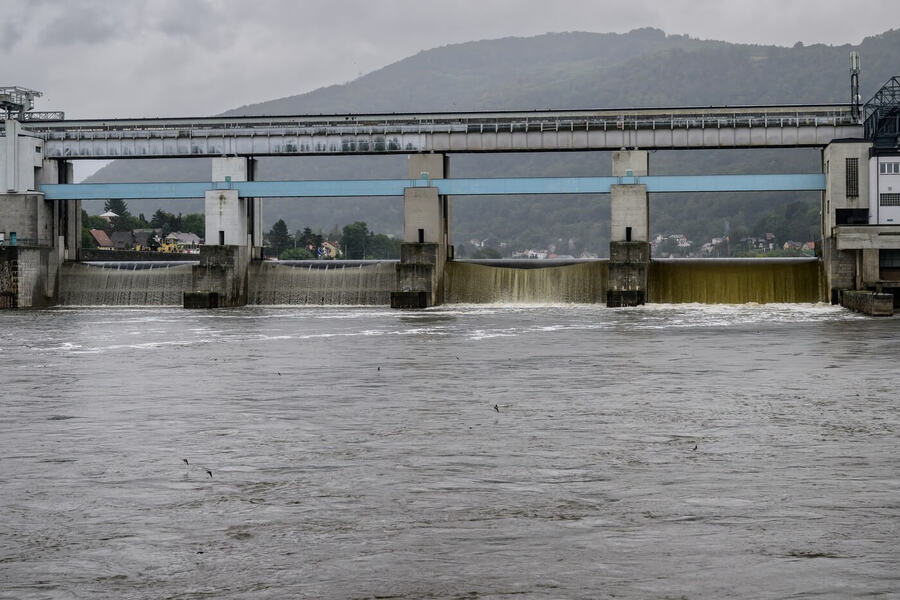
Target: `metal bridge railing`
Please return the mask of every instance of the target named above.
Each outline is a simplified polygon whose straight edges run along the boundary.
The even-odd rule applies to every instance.
[[[562,131],[698,129],[719,128],[774,128],[855,125],[859,123],[847,113],[812,115],[799,113],[791,115],[744,115],[700,117],[630,118],[510,120],[502,120],[475,123],[463,122],[440,122],[407,124],[385,123],[366,126],[334,125],[255,127],[213,127],[207,126],[168,128],[124,128],[109,126],[94,129],[46,130],[41,137],[57,141],[141,139],[165,139],[217,137],[236,137],[266,135],[285,137],[346,136],[369,136],[402,134],[491,133],[524,133]]]

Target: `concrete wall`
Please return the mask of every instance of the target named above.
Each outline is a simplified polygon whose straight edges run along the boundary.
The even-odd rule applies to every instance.
[[[215,293],[218,299],[216,307],[242,306],[247,303],[249,280],[250,247],[244,245],[228,245],[224,246],[201,246],[200,264],[193,267],[192,276],[192,292],[208,292]]]
[[[612,185],[611,190],[611,241],[620,242],[627,241],[627,227],[631,228],[631,241],[649,242],[649,200],[645,185]]]
[[[52,248],[2,247],[0,251],[0,309],[42,307],[53,305],[57,298],[58,262],[56,254]]]
[[[882,293],[876,293],[868,291],[858,291],[846,290],[841,292],[840,297],[840,304],[846,308],[872,316],[892,316],[894,299],[892,294]]]
[[[261,249],[263,238],[262,213],[262,203],[260,198],[239,198],[236,190],[213,190],[206,193],[205,200],[205,222],[206,228],[205,245],[219,245],[219,231],[223,231],[225,235],[224,245],[245,245],[251,247],[251,256],[256,259],[261,258]],[[255,160],[243,157],[221,157],[212,159],[212,178],[214,182],[237,181],[252,181],[255,168]]]
[[[220,244],[220,231],[224,232],[224,245],[247,245],[249,240],[249,232],[247,218],[247,199],[239,198],[237,190],[215,190],[205,192],[205,245],[216,246]]]
[[[0,247],[0,309],[8,309],[17,308],[18,304],[18,275],[17,271],[18,267],[18,248]]]
[[[4,136],[0,138],[0,193],[7,192],[22,193],[35,190],[35,169],[42,166],[44,141],[40,138],[24,135],[21,125],[16,120],[6,120],[4,124]]]
[[[858,259],[856,289],[865,289],[876,285],[880,278],[879,253],[879,249],[864,249],[857,252]]]
[[[838,250],[875,249],[881,248],[888,249],[900,249],[900,230],[897,226],[889,225],[878,226],[870,225],[853,226],[847,225],[836,226],[832,231]]]
[[[421,179],[426,172],[428,179],[440,179],[449,177],[449,158],[445,154],[435,153],[429,154],[413,154],[408,156],[408,171],[410,179]]]
[[[440,243],[442,236],[441,211],[441,201],[439,197],[437,188],[405,188],[404,193],[404,234],[403,241],[409,243],[419,243],[419,229],[424,229],[424,243]]]
[[[868,158],[871,143],[862,141],[836,142],[827,146],[823,152],[823,171],[826,176],[826,188],[823,198],[823,236],[832,236],[832,228],[836,225],[835,216],[836,209],[850,208],[855,209],[869,209]],[[858,162],[858,196],[847,196],[846,165],[846,158],[856,158]]]
[[[647,151],[614,151],[612,154],[612,175],[618,177],[627,176],[630,170],[632,176],[638,177],[649,175],[649,155]]]
[[[826,293],[832,304],[837,304],[839,300],[839,291],[843,289],[853,289],[856,284],[856,251],[841,251],[837,249],[834,238],[825,237],[820,246],[824,272]]]
[[[839,290],[855,288],[862,284],[861,257],[856,249],[847,247],[848,225],[837,226],[836,211],[840,209],[859,209],[869,211],[869,153],[871,146],[869,142],[858,140],[831,143],[822,151],[823,171],[826,177],[826,188],[822,195],[821,212],[822,234],[823,238],[821,244],[826,290],[833,303],[839,302]],[[857,159],[858,171],[857,195],[847,195],[847,158]]]
[[[900,206],[882,206],[880,200],[881,194],[900,194],[900,155],[893,156],[877,156],[869,159],[869,179],[870,183],[869,204],[869,223],[874,224],[887,224],[900,225]]]
[[[0,194],[0,233],[4,233],[5,244],[10,245],[10,232],[15,232],[20,245],[42,246],[53,246],[55,240],[57,215],[55,211],[57,206],[54,201],[45,201],[43,194],[33,193],[31,194]]]

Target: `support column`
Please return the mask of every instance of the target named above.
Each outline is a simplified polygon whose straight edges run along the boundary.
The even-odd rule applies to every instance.
[[[391,293],[391,304],[393,308],[424,308],[441,304],[444,296],[443,277],[445,262],[454,258],[450,232],[450,222],[451,214],[449,197],[439,195],[436,187],[412,187],[404,189],[404,232],[400,262],[397,266],[398,290]],[[445,179],[449,173],[449,158],[442,154],[417,154],[409,156],[409,179]]]
[[[212,158],[212,182],[218,187],[226,188],[207,191],[205,195],[205,238],[200,255],[200,264],[192,269],[192,290],[184,293],[183,304],[185,308],[213,308],[246,305],[249,285],[249,265],[251,260],[261,258],[262,235],[261,230],[261,204],[258,198],[239,198],[237,189],[228,189],[227,182],[252,181],[255,169],[255,160],[242,157]]]
[[[17,246],[0,249],[0,306],[8,308],[17,307],[34,307],[51,305],[56,301],[59,265],[65,253],[60,238],[59,204],[45,199],[37,189],[43,179],[56,184],[59,177],[50,173],[57,166],[53,161],[43,161],[43,140],[24,131],[15,120],[8,120],[3,124],[5,136],[0,137],[0,238],[3,246]]]
[[[633,183],[632,178],[648,175],[648,153],[644,151],[619,151],[613,153],[613,176],[623,178],[624,183],[611,186],[611,223],[609,277],[607,293],[607,306],[614,307],[643,305],[647,298],[647,286],[650,257],[649,232],[649,201],[645,185]]]
[[[823,259],[825,291],[833,304],[839,303],[842,290],[854,289],[858,290],[865,289],[878,280],[878,250],[856,248],[851,238],[838,241],[845,226],[852,228],[862,225],[873,225],[878,222],[874,215],[878,207],[869,179],[871,142],[857,140],[833,141],[822,152],[822,168],[826,178],[826,187],[822,195],[821,213],[822,233],[820,254]]]
[[[52,208],[54,218],[53,237],[54,247],[58,249],[60,261],[77,261],[79,252],[82,246],[81,232],[82,228],[82,200],[57,200]],[[37,170],[36,179],[37,185],[46,184],[69,184],[74,182],[73,167],[71,161],[55,159],[43,159],[41,168]]]
[[[262,236],[261,203],[259,198],[239,198],[236,190],[223,189],[207,191],[205,198],[205,245],[230,245],[247,246],[250,250],[250,255],[255,259],[261,258]],[[217,184],[253,180],[256,160],[242,157],[212,158],[212,181]]]

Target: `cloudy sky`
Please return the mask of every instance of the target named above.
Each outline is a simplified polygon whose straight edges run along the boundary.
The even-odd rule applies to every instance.
[[[4,55],[1,85],[21,85],[45,92],[35,108],[64,110],[69,118],[148,116],[183,116],[213,114],[242,105],[302,93],[325,85],[341,83],[425,49],[464,41],[511,36],[532,36],[551,31],[625,32],[638,27],[655,26],[671,33],[741,42],[792,45],[796,42],[840,44],[852,43],[900,24],[897,0],[740,0],[634,0],[610,2],[595,0],[254,0],[3,0],[0,12],[0,47]]]

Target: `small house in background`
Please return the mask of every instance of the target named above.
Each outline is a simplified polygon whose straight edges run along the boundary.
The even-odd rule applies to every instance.
[[[115,249],[120,250],[131,250],[134,246],[134,239],[132,231],[116,231],[109,236]]]
[[[164,238],[166,242],[186,247],[195,247],[201,245],[201,238],[194,233],[176,232],[172,232]]]
[[[134,229],[132,232],[135,248],[138,248],[142,250],[149,250],[154,246],[151,242],[153,238],[161,233],[161,229]],[[158,246],[158,240],[155,245]]]
[[[337,258],[340,254],[340,250],[338,246],[334,243],[326,240],[322,242],[322,244],[319,250],[319,256],[323,258]]]
[[[98,216],[109,222],[114,218],[118,218],[120,216],[112,211],[108,211]]]
[[[91,229],[90,233],[92,237],[97,244],[99,249],[110,250],[114,248],[114,244],[108,235],[103,230],[95,229]]]

